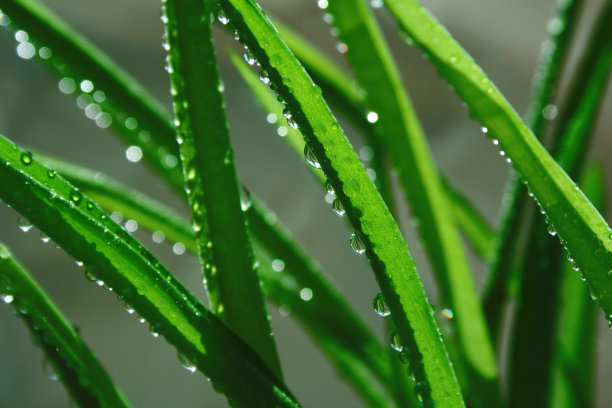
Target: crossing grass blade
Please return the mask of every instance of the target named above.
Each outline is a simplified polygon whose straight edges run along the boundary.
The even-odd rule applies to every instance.
[[[594,295],[608,319],[612,314],[612,284],[607,273],[612,269],[612,232],[606,222],[571,179],[548,153],[503,96],[471,58],[439,23],[415,0],[387,0],[386,5],[399,24],[425,53],[438,70],[439,74],[450,83],[461,98],[466,102],[472,116],[481,122],[488,131],[487,135],[492,139],[498,140],[499,146],[512,161],[514,167],[528,185],[551,224],[582,271]]]
[[[225,394],[232,405],[242,407],[278,407],[295,407],[299,406],[286,388],[255,352],[191,295],[155,257],[109,217],[94,203],[52,170],[42,165],[27,152],[1,137],[0,148],[0,198],[25,217],[80,263],[85,265],[86,277],[108,287],[148,321],[152,332],[162,335],[168,342],[176,347],[182,358],[207,375],[217,391]]]
[[[0,243],[0,290],[3,302],[8,303],[15,309],[16,315],[22,319],[30,331],[35,344],[42,349],[47,363],[52,365],[55,375],[63,384],[72,400],[81,406],[94,407],[128,407],[129,405],[101,365],[70,323],[27,271],[14,257],[7,247]]]
[[[341,129],[322,98],[320,88],[315,85],[295,57],[287,47],[261,9],[251,0],[229,0],[220,3],[225,16],[236,30],[240,41],[244,43],[268,75],[273,86],[287,105],[290,120],[296,124],[306,139],[312,163],[323,170],[341,202],[352,225],[356,230],[350,241],[356,252],[366,254],[388,305],[402,345],[420,383],[417,392],[426,405],[438,404],[450,407],[464,405],[460,390],[436,323],[431,315],[430,307],[414,264],[398,227]]]

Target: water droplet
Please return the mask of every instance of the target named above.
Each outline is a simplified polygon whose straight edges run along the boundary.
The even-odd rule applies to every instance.
[[[481,126],[481,129],[482,133],[487,134],[488,132],[488,128],[483,126],[482,128]],[[494,144],[496,144],[495,142]]]
[[[17,223],[18,227],[21,231],[26,232],[30,231],[33,227],[33,225],[30,221],[25,218],[20,216],[19,218],[18,216]]]
[[[289,109],[285,108],[283,111],[283,114],[286,119],[288,124],[291,128],[296,129],[299,127],[293,118],[293,117]]]
[[[221,24],[226,25],[230,22],[229,16],[228,18],[225,13],[222,9],[220,9],[218,14],[217,17],[218,20]]]
[[[252,203],[251,194],[247,187],[241,184],[240,204],[241,204],[242,211],[246,211],[250,208]]]
[[[165,234],[161,231],[156,231],[152,234],[152,238],[153,242],[158,243],[158,244],[163,242],[165,239]]]
[[[50,380],[56,382],[60,380],[60,375],[55,371],[55,367],[45,358],[43,358],[42,367],[43,372],[47,377]]]
[[[376,171],[372,168],[368,168],[367,167],[366,172],[371,181],[375,181],[377,176],[376,173]]]
[[[279,306],[279,308],[278,310],[280,315],[284,317],[289,317],[291,314],[291,309],[289,305],[284,304],[284,305]]]
[[[332,210],[338,215],[341,216],[345,214],[346,212],[345,208],[344,207],[338,198],[336,198],[333,202],[332,206]]]
[[[548,21],[547,26],[547,30],[551,36],[555,36],[560,34],[565,28],[565,26],[563,22],[560,17],[555,16]]]
[[[317,3],[318,7],[321,9],[326,9],[328,6],[328,0],[318,0]]]
[[[281,272],[284,270],[285,266],[285,262],[281,259],[274,259],[271,264],[272,268],[275,272]]]
[[[580,270],[578,265],[574,262],[572,265],[572,269],[575,271],[579,271]],[[587,279],[583,278],[585,277],[581,275],[581,279],[584,281]]]
[[[141,160],[143,156],[143,154],[141,148],[137,146],[134,145],[127,148],[125,154],[128,161],[135,163]]]
[[[305,301],[309,301],[312,299],[313,295],[313,291],[309,288],[304,287],[306,288],[301,289],[300,294],[300,298]]]
[[[89,80],[84,80],[80,83],[80,90],[86,93],[90,93],[92,90],[93,92],[94,87],[93,83]]]
[[[336,194],[333,186],[330,180],[326,180],[324,185],[327,192],[328,193],[332,195]]]
[[[370,6],[374,9],[378,9],[383,7],[383,0],[370,0]]]
[[[247,48],[245,51],[244,56],[245,61],[250,65],[252,66],[256,64],[257,62],[257,61],[253,53],[250,49]]]
[[[337,42],[336,48],[339,53],[344,54],[348,52],[348,48],[347,44],[343,43],[344,42],[339,42],[338,44]]]
[[[555,119],[558,113],[558,109],[556,105],[552,104],[548,104],[550,105],[547,105],[543,108],[542,113],[543,117],[548,120],[552,120]]]
[[[4,294],[0,294],[0,299],[6,304],[11,304],[14,300],[14,296],[11,294],[6,294],[2,293]]]
[[[18,44],[16,48],[16,52],[17,54],[20,58],[28,60],[33,58],[36,54],[36,50],[34,46],[29,42],[23,42],[19,44]]]
[[[277,130],[277,134],[281,137],[285,137],[288,133],[288,131],[287,127],[283,126],[279,126]]]
[[[70,200],[76,204],[78,205],[81,201],[82,199],[82,195],[77,190],[73,190],[70,196]]]
[[[43,243],[48,243],[50,241],[50,237],[45,234],[41,232],[40,234],[40,238]]]
[[[21,155],[21,162],[26,166],[31,164],[32,162],[32,154],[29,152],[23,152]]]
[[[306,144],[304,147],[304,156],[307,163],[311,166],[317,169],[318,169],[322,168],[318,160],[308,145]]]
[[[277,122],[277,115],[274,113],[269,113],[266,117],[267,122],[271,124],[273,124]]]
[[[350,245],[353,250],[357,253],[359,254],[363,254],[366,250],[366,246],[361,237],[361,234],[356,232],[357,233],[353,233],[350,237]]]
[[[391,312],[384,300],[384,298],[382,292],[378,292],[375,296],[373,300],[373,308],[376,313],[380,316],[384,317],[388,316],[392,313]]]
[[[374,157],[374,153],[373,149],[369,146],[363,146],[359,151],[359,157],[364,161],[370,161]]]
[[[548,232],[551,236],[555,236],[557,234],[553,226],[551,224],[548,228]]]
[[[177,255],[181,255],[184,254],[186,249],[184,244],[179,242],[177,243],[175,243],[172,248],[173,253]]]
[[[366,118],[369,123],[373,123],[372,124],[377,122],[379,117],[377,113],[372,111],[370,111],[366,114]]]
[[[138,228],[138,224],[136,220],[130,219],[129,221],[128,219],[124,225],[127,232],[131,233],[135,232]]]
[[[189,360],[186,356],[180,353],[178,353],[178,359],[181,364],[187,371],[191,373],[196,373],[197,369],[196,365]]]
[[[28,33],[22,30],[19,30],[15,32],[14,37],[16,41],[20,43],[25,42],[29,39]]]
[[[397,330],[394,330],[390,333],[389,338],[389,344],[392,349],[400,353],[403,349],[403,345],[401,343],[401,341],[398,333]]]
[[[263,69],[261,69],[259,73],[259,77],[260,81],[264,83],[265,85],[269,85],[271,82],[267,71]]]
[[[446,308],[441,311],[441,315],[447,319],[450,320],[454,318],[454,312],[450,309]]]

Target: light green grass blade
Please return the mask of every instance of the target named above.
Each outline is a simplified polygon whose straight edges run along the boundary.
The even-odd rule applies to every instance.
[[[370,141],[375,140],[380,144],[379,137],[375,136],[374,126],[366,120],[367,109],[364,97],[365,91],[336,65],[333,61],[319,51],[296,33],[279,23],[274,21],[276,27],[284,40],[292,51],[304,65],[308,72],[316,83],[322,88],[324,97],[331,107],[336,109],[362,132]],[[448,193],[447,199],[452,208],[456,223],[470,244],[481,257],[485,260],[485,244],[492,241],[492,229],[474,207],[466,198],[450,185],[443,175],[440,175],[444,183],[444,191]],[[244,78],[249,84],[253,82],[250,78]],[[257,94],[261,102],[262,98],[252,87],[253,92]]]
[[[267,362],[278,377],[282,378],[281,368],[256,270],[251,246],[248,236],[241,201],[241,187],[237,180],[223,102],[214,48],[210,28],[209,11],[202,0],[169,0],[164,2],[163,17],[165,22],[170,66],[170,76],[178,142],[181,156],[187,194],[192,213],[192,220],[211,309]]]
[[[277,222],[275,216],[255,200],[246,212],[250,228],[255,239],[254,246],[259,264],[258,271],[264,292],[270,300],[289,309],[332,361],[340,372],[373,407],[388,405],[388,396],[383,388],[388,387],[390,373],[385,361],[383,348],[331,283],[291,237]],[[188,220],[178,215],[173,210],[101,173],[37,154],[44,164],[54,169],[86,195],[98,203],[109,212],[119,210],[126,218],[135,219],[140,227],[162,233],[165,238],[183,243],[190,252],[197,254],[195,234]],[[314,297],[309,301],[304,301],[299,294],[305,288],[310,289]],[[276,234],[268,234],[273,229]]]
[[[140,147],[148,164],[163,178],[182,187],[182,176],[178,159],[178,147],[174,139],[174,130],[168,115],[160,104],[137,82],[103,52],[66,24],[50,10],[35,0],[0,0],[0,11],[10,18],[11,24],[5,27],[9,30],[23,30],[27,32],[28,40],[38,51],[37,57],[48,69],[60,78],[59,87],[61,91],[77,97],[77,103],[97,125],[104,128],[109,127],[121,137],[125,143]],[[160,145],[167,148],[159,149]]]
[[[472,116],[480,121],[488,130],[488,137],[499,141],[499,146],[512,161],[514,167],[525,180],[560,237],[582,271],[607,318],[612,315],[612,284],[607,273],[612,269],[612,232],[606,222],[575,184],[546,151],[498,90],[471,58],[454,40],[446,30],[415,0],[386,0],[387,6],[402,27],[423,50],[438,70],[441,76],[449,81],[459,95],[467,104]]]
[[[495,248],[491,262],[483,296],[485,313],[492,337],[497,338],[502,320],[502,309],[508,296],[511,277],[518,275],[522,267],[526,242],[523,238],[527,231],[527,224],[534,210],[526,188],[517,173],[511,169],[506,189],[505,196],[510,198],[504,204],[500,213],[501,227],[494,244]],[[527,122],[537,138],[542,137],[546,122],[544,115],[545,106],[551,103],[555,84],[560,76],[563,62],[566,60],[583,0],[571,0],[558,3],[557,15],[552,21],[556,22],[551,26],[557,31],[551,31],[551,37],[543,44],[535,74],[533,94],[527,114]]]
[[[0,141],[0,198],[30,221],[80,263],[86,264],[86,277],[108,287],[149,322],[152,332],[163,335],[170,344],[174,345],[185,360],[209,376],[216,390],[225,394],[232,405],[244,407],[298,407],[297,403],[257,354],[195,299],[154,256],[109,217],[95,204],[53,171],[41,165],[29,154],[2,137]]]
[[[374,127],[376,133],[390,154],[401,184],[411,206],[412,215],[418,220],[419,231],[434,271],[441,293],[442,305],[453,310],[454,315],[453,322],[461,348],[459,355],[464,362],[468,377],[467,395],[477,395],[484,405],[493,403],[489,398],[494,398],[497,374],[497,363],[467,259],[452,216],[452,209],[447,200],[422,128],[403,85],[401,77],[378,24],[363,0],[330,0],[326,11],[331,14],[340,39],[347,47],[346,55],[354,73],[365,94],[365,103],[377,116]]]
[[[10,303],[15,310],[17,316],[21,318],[29,329],[36,344],[43,350],[46,360],[55,370],[54,376],[63,383],[72,400],[80,406],[87,407],[129,407],[127,403],[104,369],[80,337],[72,325],[43,291],[40,286],[18,262],[8,248],[0,243],[0,289],[2,300],[6,303]]]
[[[408,355],[421,386],[417,391],[426,404],[451,407],[464,405],[459,387],[435,321],[432,317],[430,307],[407,247],[397,226],[376,189],[329,109],[322,98],[320,88],[315,85],[280,37],[261,9],[253,1],[243,0],[221,1],[224,13],[238,33],[240,40],[248,46],[251,54],[267,72],[272,83],[281,97],[287,104],[290,120],[294,121],[306,138],[309,152],[309,158],[313,165],[323,169],[345,209],[348,217],[356,231],[350,242],[357,253],[366,253],[386,301],[390,308],[393,321],[396,326],[402,346]]]
[[[596,308],[589,295],[588,287],[578,280],[570,262],[566,261],[563,266],[560,301],[560,311],[556,314],[557,326],[557,333],[554,360],[554,369],[550,400],[550,406],[557,408],[586,407],[593,407],[593,384],[595,356],[596,322]],[[592,164],[581,178],[581,188],[598,209],[602,210],[606,208],[605,202],[606,190],[602,166]]]

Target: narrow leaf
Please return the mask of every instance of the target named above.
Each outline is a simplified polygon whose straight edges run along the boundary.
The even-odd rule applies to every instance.
[[[4,245],[0,244],[0,290],[3,302],[12,304],[17,314],[28,327],[36,343],[43,351],[47,362],[52,365],[55,372],[53,375],[63,382],[72,400],[81,406],[94,407],[125,407],[129,406],[104,369],[80,337],[72,325],[43,291],[37,283]]]

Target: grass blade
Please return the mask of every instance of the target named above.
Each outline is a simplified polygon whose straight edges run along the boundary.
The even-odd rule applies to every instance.
[[[143,247],[90,200],[54,172],[38,163],[31,155],[2,137],[0,141],[0,184],[4,187],[0,192],[0,198],[29,220],[74,258],[86,265],[86,277],[110,288],[149,322],[152,332],[163,335],[170,344],[174,345],[182,356],[209,377],[218,391],[224,393],[233,405],[247,407],[258,406],[298,407],[297,402],[253,350],[205,308]]]
[[[48,58],[39,58],[49,70],[60,78],[59,87],[61,92],[72,94],[77,98],[77,103],[98,126],[105,128],[110,126],[126,143],[140,147],[147,162],[160,176],[172,184],[180,186],[182,191],[182,176],[178,162],[178,147],[174,139],[174,129],[167,113],[159,103],[136,81],[103,52],[71,28],[45,6],[33,0],[0,0],[0,10],[10,18],[11,24],[5,28],[9,30],[23,30],[28,33],[29,41],[38,50],[47,49]],[[167,148],[159,149],[160,145]]]
[[[390,310],[402,344],[410,358],[414,371],[421,384],[417,391],[427,405],[438,404],[450,407],[464,405],[459,387],[435,322],[430,313],[430,306],[406,245],[397,226],[376,189],[329,109],[321,97],[321,90],[315,85],[280,37],[261,9],[253,1],[243,0],[221,1],[222,10],[238,33],[240,40],[248,46],[251,53],[267,72],[272,84],[287,104],[290,121],[295,123],[306,137],[309,157],[314,166],[322,168],[346,210],[347,215],[356,231],[350,240],[357,253],[366,253]]]
[[[367,113],[366,102],[364,98],[365,91],[346,74],[331,60],[307,42],[296,33],[274,20],[275,26],[291,50],[303,64],[315,82],[322,88],[324,97],[331,107],[335,108],[357,127],[368,139],[371,145],[373,140],[380,144],[379,137],[375,136],[374,124],[367,122]],[[452,213],[456,216],[455,221],[477,253],[484,258],[485,249],[484,244],[491,241],[492,236],[491,228],[468,200],[449,184],[443,175],[438,175],[443,181],[448,203],[452,208]],[[264,106],[269,106],[262,99],[259,91],[255,91],[256,87],[252,84],[253,80],[249,78],[240,70],[244,78]],[[272,102],[276,103],[275,97]]]
[[[164,0],[163,14],[168,42],[171,84],[179,145],[188,199],[192,212],[192,218],[208,295],[212,310],[261,355],[280,379],[282,376],[280,364],[256,271],[252,250],[248,236],[241,201],[241,188],[237,180],[223,102],[219,88],[220,84],[209,20],[209,11],[202,0]]]
[[[439,176],[421,126],[404,87],[398,70],[378,24],[365,3],[360,0],[332,0],[326,9],[333,17],[334,26],[338,29],[339,38],[348,48],[346,55],[358,81],[365,91],[365,104],[378,115],[374,125],[376,133],[390,154],[401,184],[410,203],[413,216],[419,221],[419,231],[434,271],[441,294],[443,305],[453,310],[455,327],[461,348],[459,354],[464,361],[468,373],[466,393],[478,396],[485,405],[494,403],[488,398],[495,398],[495,383],[497,376],[497,365],[473,279],[460,238],[452,219],[451,207],[447,203]]]
[[[491,262],[483,296],[483,303],[492,338],[496,338],[499,334],[502,310],[506,300],[510,278],[520,273],[525,252],[523,236],[527,233],[528,228],[527,224],[535,210],[529,199],[527,190],[517,173],[511,170],[505,194],[510,198],[504,205],[501,214],[501,229],[494,244],[496,248]],[[555,84],[560,75],[561,65],[567,57],[570,41],[576,26],[583,0],[572,0],[559,3],[556,20],[560,29],[551,33],[551,37],[542,48],[534,79],[535,85],[529,109],[526,116],[529,126],[538,138],[542,137],[545,126],[544,107],[551,102]]]
[[[72,400],[80,406],[95,407],[125,407],[129,406],[104,369],[80,337],[72,325],[61,313],[36,282],[5,246],[0,243],[0,292],[5,303],[10,303],[15,309],[16,313],[28,327],[38,346],[43,350],[46,359],[53,367],[57,376],[63,383]]]
[[[443,78],[448,80],[463,100],[467,103],[473,117],[477,118],[488,131],[488,136],[498,141],[520,175],[525,179],[551,223],[581,269],[602,309],[608,319],[612,313],[612,286],[608,274],[612,267],[612,232],[606,222],[575,184],[547,152],[497,89],[463,49],[455,42],[447,31],[415,0],[386,0],[387,6],[402,27],[428,56]]]

